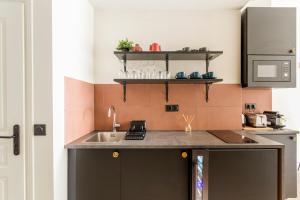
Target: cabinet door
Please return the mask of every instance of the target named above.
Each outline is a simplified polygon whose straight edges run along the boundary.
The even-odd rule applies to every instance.
[[[69,169],[68,186],[69,200],[120,200],[120,158],[115,158],[112,156],[113,150],[81,149],[83,150],[69,150]]]
[[[278,199],[278,153],[276,149],[264,149],[242,150],[236,149],[238,150],[209,150],[208,183],[208,200],[274,200]]]
[[[189,200],[189,158],[182,158],[180,150],[125,150],[121,152],[121,188],[122,200]]]
[[[284,156],[284,182],[285,188],[284,186],[285,192],[285,197],[288,198],[296,198],[297,196],[297,161],[296,150],[297,152],[296,135],[294,134],[290,135],[261,135],[263,136],[270,139],[281,143],[285,145]]]
[[[296,8],[247,8],[247,31],[248,39],[247,43],[248,47],[248,54],[266,54],[289,55],[295,55],[295,52],[289,52],[296,48]]]

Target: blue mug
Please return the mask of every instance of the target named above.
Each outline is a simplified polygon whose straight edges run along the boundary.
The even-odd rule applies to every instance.
[[[175,77],[177,79],[185,79],[186,77],[186,73],[184,72],[178,72]]]
[[[190,79],[200,79],[202,77],[200,73],[196,71],[197,72],[192,72],[189,76]]]
[[[212,72],[207,72],[207,73],[202,75],[204,79],[209,79],[214,78],[214,73]]]

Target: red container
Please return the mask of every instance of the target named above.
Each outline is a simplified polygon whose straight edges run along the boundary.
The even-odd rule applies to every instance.
[[[139,44],[135,44],[134,48],[133,49],[134,52],[139,52],[143,51],[140,45]]]
[[[159,44],[157,43],[152,43],[149,48],[150,51],[161,51],[161,48]]]

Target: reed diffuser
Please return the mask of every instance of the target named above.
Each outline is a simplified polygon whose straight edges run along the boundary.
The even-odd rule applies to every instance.
[[[183,115],[185,114],[182,115],[186,123],[185,130],[185,132],[190,133],[191,133],[192,129],[191,123],[192,123],[195,117],[195,115]]]

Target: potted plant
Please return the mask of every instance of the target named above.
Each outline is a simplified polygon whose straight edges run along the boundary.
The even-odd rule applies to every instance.
[[[122,51],[128,51],[132,50],[134,42],[133,41],[129,41],[127,38],[124,40],[120,40],[118,45],[116,49]]]

